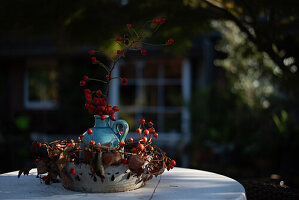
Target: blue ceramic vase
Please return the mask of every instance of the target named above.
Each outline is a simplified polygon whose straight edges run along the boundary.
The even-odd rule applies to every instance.
[[[95,121],[95,127],[91,128],[93,132],[91,136],[86,132],[83,134],[84,136],[83,140],[85,144],[89,144],[90,140],[94,140],[96,144],[100,142],[101,146],[106,144],[111,143],[111,144],[110,148],[114,148],[118,146],[120,141],[124,141],[127,135],[129,130],[129,126],[127,122],[124,120],[118,120],[114,122],[112,126],[110,124],[110,119],[108,115],[106,115],[106,119],[105,120],[101,120],[100,116],[96,115],[94,115]]]

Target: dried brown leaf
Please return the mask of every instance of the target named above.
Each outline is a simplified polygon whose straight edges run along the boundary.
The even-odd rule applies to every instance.
[[[24,168],[20,170],[19,169],[18,178],[23,174],[28,176],[30,171],[32,168]]]
[[[128,160],[128,165],[130,170],[132,171],[136,170],[140,168],[144,165],[145,161],[143,159],[136,155],[133,155],[129,157]]]
[[[112,165],[119,165],[122,161],[122,156],[120,152],[105,152],[107,153],[103,153],[102,157],[103,165],[105,169],[108,167]]]

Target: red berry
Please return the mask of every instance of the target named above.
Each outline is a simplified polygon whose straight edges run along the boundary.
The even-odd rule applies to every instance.
[[[106,116],[105,115],[101,115],[101,120],[105,120],[106,118]]]
[[[109,80],[111,79],[111,77],[108,73],[108,75],[106,75],[106,79]]]
[[[101,90],[97,90],[96,95],[100,97],[102,95],[102,91]]]
[[[39,149],[42,145],[40,142],[37,142],[37,146]]]
[[[95,110],[93,109],[88,109],[89,114],[92,115],[94,114]]]
[[[86,99],[91,99],[92,97],[91,92],[85,92],[85,94],[84,94]]]
[[[97,64],[98,62],[96,59],[94,60],[92,60],[92,64]]]
[[[124,86],[125,85],[128,83],[128,79],[126,78],[122,78],[121,82]]]
[[[86,84],[87,83],[83,80],[81,81],[80,82],[80,86],[85,86]]]
[[[75,174],[76,172],[77,171],[73,168],[71,168],[69,172],[71,175]]]
[[[132,143],[134,141],[132,137],[130,139],[129,137],[129,142]]]
[[[149,121],[148,126],[153,126],[153,124],[154,123],[150,122]]]
[[[139,120],[140,122],[140,124],[144,124],[145,123],[145,119],[143,118]]]
[[[91,105],[92,99],[90,98],[86,98],[86,104],[89,104],[89,109],[92,109],[93,105]]]
[[[161,25],[162,24],[165,23],[166,19],[165,17],[161,17],[160,20]]]
[[[127,162],[127,159],[123,159],[122,161],[124,165],[127,164],[128,160]]]
[[[156,138],[158,138],[158,133],[154,133],[153,136]]]
[[[132,28],[132,24],[127,24],[127,26],[126,24],[127,28],[130,28],[128,29]]]
[[[142,140],[145,144],[148,140],[147,137],[143,137]]]
[[[89,89],[84,89],[85,94],[89,94],[91,93],[91,90]],[[85,96],[86,96],[87,95],[85,95]]]
[[[119,109],[117,106],[113,106],[112,109],[112,110],[116,112],[120,110]]]
[[[171,160],[170,165],[175,166],[176,166],[176,161],[175,160]]]
[[[146,55],[147,54],[147,50],[143,49],[141,51],[141,55]]]
[[[122,37],[117,37],[116,41],[121,42],[122,41]]]
[[[123,131],[119,131],[120,135],[124,134],[123,133]]]
[[[155,133],[155,129],[154,128],[150,128],[149,131],[150,134],[154,134]]]
[[[70,146],[71,144],[72,143],[67,143],[66,146]]]
[[[142,130],[143,129],[137,128],[136,131],[138,134],[141,134]]]
[[[89,145],[95,145],[95,141],[94,140],[90,140]]]
[[[96,97],[93,99],[93,101],[95,105],[99,105],[100,101],[100,99]]]
[[[46,181],[49,177],[49,175],[45,176],[44,175],[41,179],[44,181]]]
[[[166,41],[166,45],[170,45],[174,43],[174,39],[173,38],[169,38],[167,42]]]
[[[137,149],[136,148],[132,148],[131,151],[133,153],[137,153]]]
[[[100,104],[104,106],[106,105],[106,101],[105,98],[101,98],[101,100]]]
[[[105,110],[105,106],[100,106],[98,107],[100,111],[104,111]]]
[[[89,54],[90,52],[90,55],[95,55],[96,51],[95,53],[95,50],[90,50]]]
[[[93,131],[90,127],[87,131],[88,134],[91,135],[92,135]]]
[[[143,151],[145,147],[144,146],[143,144],[138,144],[137,148],[138,148],[139,151]]]
[[[116,121],[116,117],[113,115],[111,115],[110,118],[112,121]]]
[[[88,80],[88,76],[86,74],[84,77],[83,75],[83,80],[86,81]]]
[[[143,133],[145,134],[143,135],[149,135],[149,130],[145,129]]]
[[[38,164],[40,160],[38,157],[35,161],[36,163],[37,164]]]
[[[125,142],[124,141],[120,141],[119,144],[119,146],[123,147],[124,145],[125,147]]]
[[[119,55],[123,53],[123,50],[117,50],[117,55]]]
[[[91,58],[92,62],[93,61],[98,59],[94,56],[92,57]]]
[[[159,23],[159,19],[155,18],[154,18],[152,22],[154,24],[158,24]]]
[[[81,133],[80,138],[83,139],[84,137],[83,133],[82,135]]]

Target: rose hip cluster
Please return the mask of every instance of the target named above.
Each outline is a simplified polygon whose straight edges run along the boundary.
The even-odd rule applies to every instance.
[[[154,125],[151,121],[147,123],[146,122],[144,118],[143,118],[139,120],[140,123],[139,128],[136,129],[136,133],[140,135],[140,139],[139,140],[134,142],[134,138],[129,138],[126,142],[122,141],[119,142],[119,147],[120,149],[125,148],[126,150],[129,154],[124,156],[124,165],[127,161],[127,156],[133,154],[146,157],[147,155],[151,155],[154,159],[150,162],[160,162],[164,163],[163,166],[168,170],[173,169],[176,164],[176,161],[164,156],[160,153],[161,150],[156,146],[152,144],[152,138],[158,138],[158,134],[155,129]]]
[[[85,103],[85,107],[91,115],[97,115],[101,116],[101,118],[103,121],[106,117],[107,114],[113,122],[114,121],[116,120],[115,115],[114,117],[115,112],[119,111],[119,109],[117,106],[113,106],[112,108],[111,104],[107,104],[106,98],[103,94],[101,90],[97,90],[96,92],[93,92],[89,89],[84,89],[84,93],[86,102]]]

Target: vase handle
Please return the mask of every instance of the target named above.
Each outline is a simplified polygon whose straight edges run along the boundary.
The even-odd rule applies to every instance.
[[[112,127],[112,129],[116,134],[118,137],[120,141],[124,141],[124,139],[125,139],[127,135],[129,130],[129,126],[127,122],[124,120],[118,120],[116,121],[115,121]],[[120,131],[122,131],[122,134],[120,134]]]

